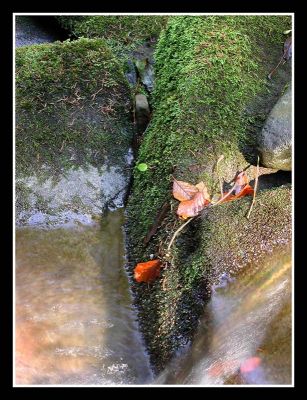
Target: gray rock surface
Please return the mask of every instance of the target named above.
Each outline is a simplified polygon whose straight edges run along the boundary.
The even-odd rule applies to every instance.
[[[274,106],[267,119],[261,133],[259,143],[259,148],[261,156],[261,163],[266,167],[287,171],[291,171],[292,137],[292,88],[290,86]]]

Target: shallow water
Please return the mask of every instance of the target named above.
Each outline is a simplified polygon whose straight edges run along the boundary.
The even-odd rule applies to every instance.
[[[124,217],[122,209],[107,214],[99,225],[67,229],[55,229],[47,230],[31,228],[21,228],[16,230],[16,350],[15,356],[16,384],[140,384],[152,379],[148,361],[138,331],[126,274],[124,270],[124,248],[122,226]]]
[[[276,385],[291,385],[292,381],[291,348],[292,337],[291,318],[291,257],[289,251],[283,254],[276,254],[260,266],[252,265],[235,279],[231,279],[227,276],[222,276],[220,284],[213,287],[212,298],[206,307],[197,333],[192,344],[181,351],[164,371],[156,380],[155,384],[215,385],[235,384]]]

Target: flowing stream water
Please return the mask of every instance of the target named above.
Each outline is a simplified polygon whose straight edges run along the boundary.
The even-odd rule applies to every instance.
[[[97,226],[83,226],[71,229],[58,228],[49,230],[33,228],[18,228],[16,232],[16,384],[134,384],[143,383],[151,379],[151,372],[135,319],[135,312],[131,305],[131,296],[124,267],[124,243],[122,227],[124,221],[123,208],[110,213]]]
[[[230,278],[226,275],[221,275],[220,284],[213,287],[212,296],[204,311],[198,330],[192,344],[180,351],[178,355],[156,380],[156,384],[215,385],[228,384],[291,385],[292,379],[292,363],[291,292],[292,271],[290,249],[281,254],[273,254],[266,262],[259,265],[252,265],[235,278]]]

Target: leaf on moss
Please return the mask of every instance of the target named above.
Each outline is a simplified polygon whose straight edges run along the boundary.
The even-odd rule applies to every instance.
[[[243,171],[238,174],[238,175],[235,180],[235,184],[231,190],[227,192],[223,193],[223,197],[219,199],[217,203],[222,203],[230,201],[249,195],[253,195],[254,191],[254,190],[249,184],[249,180],[245,172]]]
[[[148,283],[153,281],[159,276],[161,267],[161,261],[157,259],[146,262],[140,263],[139,262],[136,266],[134,270],[134,277],[137,282],[148,282]]]
[[[173,186],[173,197],[178,200],[180,201],[191,200],[195,194],[199,192],[199,190],[196,186],[186,182],[177,180],[174,177]]]
[[[240,186],[241,188],[245,185],[249,183],[249,180],[245,172],[243,171],[239,173],[235,179],[235,184],[238,188],[239,186],[239,192],[240,190]]]
[[[202,181],[195,185],[183,181],[179,181],[174,178],[173,187],[173,194],[174,198],[180,201],[179,208],[178,206],[177,214],[180,218],[185,219],[196,216],[206,205],[210,204],[210,198],[207,189],[205,185]]]
[[[196,216],[201,211],[205,208],[204,207],[210,204],[210,202],[206,197],[203,191],[201,192],[197,192],[193,197],[191,200],[186,200],[181,202],[177,210],[177,214],[180,218],[185,219]]]
[[[254,191],[254,189],[248,184],[247,184],[236,194],[227,196],[221,203],[222,203],[238,199],[249,195],[253,195]],[[230,192],[226,192],[225,194],[224,192],[224,196],[225,196]]]

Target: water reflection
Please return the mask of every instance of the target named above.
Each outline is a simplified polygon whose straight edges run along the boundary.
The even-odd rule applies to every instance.
[[[283,254],[275,254],[265,263],[258,266],[254,265],[247,269],[238,277],[234,280],[221,277],[221,284],[214,287],[212,298],[206,307],[197,333],[192,345],[179,355],[156,380],[156,384],[177,384],[208,385],[231,384],[291,384],[291,257],[289,251]]]
[[[15,363],[17,384],[139,384],[152,379],[146,356],[138,333],[126,275],[123,269],[124,257],[123,235],[121,227],[123,223],[123,211],[119,210],[109,214],[102,222],[101,226],[81,227],[73,229],[64,229],[42,230],[30,228],[16,229],[16,342]]]

